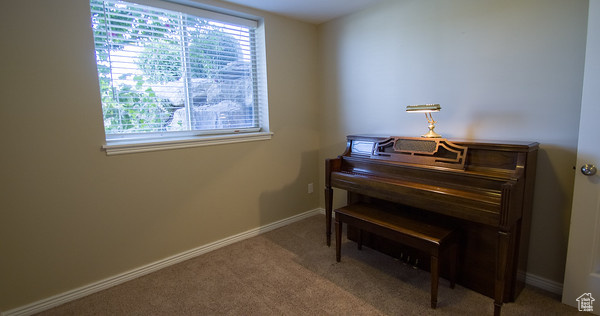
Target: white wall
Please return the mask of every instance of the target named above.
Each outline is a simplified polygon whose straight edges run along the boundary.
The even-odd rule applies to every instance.
[[[535,141],[540,143],[528,272],[553,281],[562,282],[565,259],[580,107],[585,45],[587,0],[515,0],[493,1],[467,0],[390,0],[370,9],[319,26],[322,77],[321,146],[321,159],[342,154],[346,135],[362,133],[407,136],[417,136],[427,132],[426,121],[422,114],[405,113],[405,105],[431,103],[441,103],[442,111],[433,115],[438,122],[436,131],[447,138],[462,138]],[[344,200],[337,198],[336,203],[341,204]]]

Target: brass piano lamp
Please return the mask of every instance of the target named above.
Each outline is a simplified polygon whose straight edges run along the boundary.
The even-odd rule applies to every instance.
[[[406,112],[418,112],[425,113],[426,118],[429,124],[428,127],[430,131],[426,134],[421,136],[427,138],[441,138],[442,136],[434,131],[436,121],[434,121],[431,112],[440,112],[441,108],[440,104],[426,104],[422,105],[410,105],[406,107]]]

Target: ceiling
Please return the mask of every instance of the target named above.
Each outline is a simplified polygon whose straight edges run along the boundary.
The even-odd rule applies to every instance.
[[[315,24],[319,24],[333,19],[359,11],[383,0],[222,0],[224,1],[241,5],[252,8],[274,13],[295,19]]]

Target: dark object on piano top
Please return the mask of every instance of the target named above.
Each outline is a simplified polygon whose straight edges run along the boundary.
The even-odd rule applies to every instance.
[[[337,158],[326,160],[326,185],[325,192],[327,245],[331,243],[331,223],[333,188],[346,190],[348,204],[361,202],[397,206],[399,213],[409,209],[429,217],[433,220],[451,222],[461,230],[464,238],[461,242],[460,267],[458,283],[495,299],[495,312],[499,314],[502,303],[514,301],[524,286],[527,260],[530,222],[538,146],[537,142],[493,142],[465,140],[452,140],[449,147],[457,151],[461,167],[445,165],[440,161],[413,160],[398,157],[408,144],[412,153],[432,152],[432,144],[410,143],[415,138],[366,136],[347,136],[347,144],[345,152]],[[401,246],[390,241],[373,236],[367,238],[367,245],[396,257]],[[444,139],[424,139],[430,141],[449,142]],[[354,235],[351,230],[349,238]]]

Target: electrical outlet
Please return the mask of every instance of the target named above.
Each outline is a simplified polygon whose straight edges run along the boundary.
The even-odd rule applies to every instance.
[[[308,194],[313,193],[313,188],[314,190],[313,185],[313,183],[309,183],[308,186],[308,193],[310,193]]]

